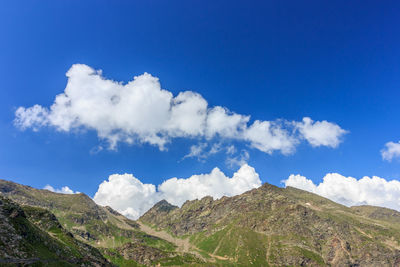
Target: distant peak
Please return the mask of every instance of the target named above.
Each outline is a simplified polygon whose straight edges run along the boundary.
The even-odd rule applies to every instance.
[[[164,199],[155,204],[150,210],[153,210],[157,212],[169,212],[173,210],[178,208],[178,206],[173,205],[169,203],[169,202]]]

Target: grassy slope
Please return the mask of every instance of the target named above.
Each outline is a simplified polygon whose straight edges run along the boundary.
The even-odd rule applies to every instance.
[[[92,199],[83,194],[62,194],[51,192],[47,190],[40,190],[8,181],[0,180],[0,195],[10,198],[18,203],[34,209],[43,209],[51,211],[66,230],[72,233],[77,239],[90,245],[99,248],[103,255],[115,264],[119,266],[139,266],[141,265],[132,259],[128,260],[122,257],[120,248],[129,243],[133,242],[141,247],[141,252],[151,251],[154,248],[163,251],[170,252],[175,251],[175,245],[162,239],[146,234],[140,230],[138,224],[134,221],[130,220],[108,207],[102,207],[95,204]],[[186,256],[176,253],[163,259],[155,259],[163,265],[169,265],[169,261],[175,261],[186,262]],[[52,229],[49,229],[51,235],[57,233],[51,233]]]
[[[3,258],[4,262],[20,259],[31,259],[32,263],[36,265],[57,266],[75,266],[81,264],[90,265],[94,262],[106,266],[107,262],[97,250],[75,239],[66,231],[61,226],[53,215],[47,211],[39,208],[28,207],[22,208],[15,203],[5,198],[0,197],[1,234],[0,249],[1,258]]]
[[[208,197],[198,201],[188,201],[179,209],[164,202],[157,211],[150,211],[141,218],[142,222],[167,231],[182,238],[188,237],[205,259],[215,265],[240,265],[245,266],[251,264],[255,266],[306,264],[312,266],[324,265],[328,263],[333,265],[362,263],[366,265],[372,262],[384,266],[392,266],[399,257],[400,235],[399,213],[391,210],[367,206],[349,208],[316,195],[294,188],[283,189],[270,185],[265,185],[260,188],[232,198],[225,197],[215,201]],[[154,251],[159,252],[174,252],[175,246],[165,240],[148,235],[141,231],[135,222],[127,219],[112,210],[98,206],[85,194],[69,195],[58,194],[43,190],[39,190],[9,182],[0,180],[0,192],[23,204],[38,206],[51,210],[65,228],[83,241],[100,248],[102,253],[119,266],[141,266],[135,261],[129,258],[129,253]],[[164,265],[185,265],[193,263],[201,266],[201,261],[191,258],[191,254],[173,253],[152,261]],[[49,229],[48,233],[57,237],[57,229]],[[135,245],[128,246],[133,240]]]
[[[167,213],[161,212],[162,216],[158,216],[157,210],[151,210],[139,219],[143,222],[153,225],[179,236],[189,235],[192,243],[203,252],[211,256],[217,255],[222,262],[229,264],[262,266],[275,265],[297,265],[304,264],[314,266],[330,264],[335,265],[341,265],[360,264],[366,266],[391,266],[400,262],[400,226],[393,212],[374,207],[373,212],[359,211],[346,207],[314,194],[293,188],[280,188],[267,184],[256,190],[252,190],[239,196],[212,201],[208,197],[201,200],[187,202],[179,209],[174,209]]]
[[[84,194],[71,194],[73,195],[53,193],[47,190],[40,190],[3,180],[0,180],[0,190],[1,194],[23,205],[35,206],[45,208],[54,213],[65,228],[83,241],[96,246],[100,245],[105,247],[114,246],[118,246],[124,243],[133,236],[133,230],[139,230],[136,223],[122,216],[118,216],[112,213],[107,209],[97,205],[89,197]],[[114,237],[121,237],[116,239]]]

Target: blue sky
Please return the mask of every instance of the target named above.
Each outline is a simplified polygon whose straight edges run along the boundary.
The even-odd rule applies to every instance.
[[[400,162],[395,156],[392,161],[382,160],[381,151],[387,142],[400,141],[399,106],[400,92],[400,4],[396,1],[308,1],[304,2],[294,1],[96,1],[10,1],[0,4],[0,177],[40,188],[48,184],[58,188],[67,185],[71,188],[93,196],[101,182],[113,174],[131,173],[145,183],[159,184],[164,180],[173,177],[187,178],[194,174],[207,173],[217,166],[229,177],[240,167],[228,165],[226,152],[220,152],[201,160],[194,158],[181,159],[189,152],[190,146],[209,141],[197,138],[173,138],[165,151],[147,143],[118,143],[115,150],[107,149],[94,130],[82,129],[66,132],[58,131],[53,127],[42,127],[36,131],[30,128],[23,131],[13,124],[17,107],[30,107],[37,104],[47,108],[53,104],[56,95],[63,93],[68,81],[65,73],[76,63],[86,64],[96,70],[101,69],[104,78],[124,83],[145,72],[159,78],[162,88],[169,91],[175,96],[186,90],[197,92],[208,102],[208,107],[222,106],[237,114],[250,115],[249,125],[256,120],[267,121],[283,120],[300,122],[305,117],[333,123],[348,132],[337,147],[322,146],[314,147],[302,140],[293,153],[284,155],[278,151],[265,153],[240,140],[212,140],[213,144],[221,142],[223,146],[235,145],[238,157],[246,151],[249,155],[247,162],[259,173],[261,181],[282,186],[281,180],[286,179],[292,174],[300,174],[319,184],[327,173],[334,172],[358,178],[375,175],[389,180],[400,179]],[[101,151],[92,153],[100,145],[106,148]]]

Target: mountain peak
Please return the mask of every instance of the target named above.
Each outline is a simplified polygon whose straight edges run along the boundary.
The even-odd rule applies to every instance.
[[[167,200],[163,199],[155,204],[155,205],[148,211],[153,210],[157,212],[167,212],[167,213],[173,210],[178,208],[178,206],[173,205],[168,202]]]
[[[397,214],[385,209],[362,208],[354,209],[349,208],[312,193],[294,188],[282,188],[266,183],[260,187],[236,196],[222,198],[214,200],[210,197],[185,202],[181,208],[175,208],[166,212],[154,207],[140,218],[141,222],[161,230],[166,230],[179,237],[189,236],[192,244],[201,251],[224,259],[234,265],[240,265],[247,266],[251,261],[254,265],[263,266],[299,266],[303,265],[314,266],[326,265],[345,266],[392,266],[400,262],[400,248],[398,241],[400,237],[400,224],[397,220]]]

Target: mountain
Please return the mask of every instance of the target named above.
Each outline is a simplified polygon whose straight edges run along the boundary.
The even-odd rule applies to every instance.
[[[98,206],[91,198],[84,194],[64,194],[56,193],[46,190],[41,190],[4,180],[0,180],[0,194],[13,200],[21,205],[27,205],[47,209],[56,215],[58,219],[65,228],[72,233],[79,239],[93,245],[100,246],[114,247],[123,244],[125,240],[133,236],[138,227],[137,223],[124,217],[110,208]],[[120,236],[116,240],[114,236]]]
[[[367,206],[349,208],[314,194],[290,187],[280,188],[269,184],[265,184],[258,189],[254,189],[234,197],[226,197],[216,200],[210,197],[185,202],[180,209],[164,201],[158,203],[140,218],[138,222],[156,231],[178,239],[187,240],[192,251],[201,255],[210,262],[221,265],[254,266],[400,266],[400,213],[389,209]]]
[[[268,184],[233,197],[225,197],[215,200],[211,197],[205,197],[199,200],[187,201],[179,208],[163,200],[156,204],[137,221],[129,220],[111,208],[99,206],[84,194],[62,194],[36,189],[0,179],[0,264],[33,264],[71,266],[105,266],[109,265],[124,266],[307,266],[400,266],[400,213],[394,210],[370,206],[347,207],[311,193],[290,187],[281,188]]]
[[[87,266],[112,266],[98,250],[88,245],[73,238],[73,235],[66,231],[61,225],[53,214],[46,210],[34,207],[22,207],[7,198],[0,197],[0,265],[10,264],[34,264],[38,266],[76,266],[80,265]]]
[[[96,204],[91,198],[84,194],[64,194],[56,193],[46,190],[42,190],[0,179],[0,194],[5,200],[20,206],[26,214],[31,214],[32,210],[44,216],[31,215],[26,218],[28,224],[33,224],[37,226],[42,226],[43,238],[39,239],[38,243],[45,243],[48,236],[54,236],[53,227],[46,226],[50,217],[60,225],[55,227],[71,238],[70,242],[85,245],[89,248],[100,253],[99,255],[106,258],[115,265],[122,266],[136,266],[160,264],[182,264],[203,261],[192,255],[176,250],[176,245],[158,237],[150,235],[142,231],[138,223],[125,217],[109,207],[103,207]],[[0,243],[0,250],[13,251],[14,247],[6,243]],[[37,251],[32,251],[29,257],[43,259],[43,255]]]

